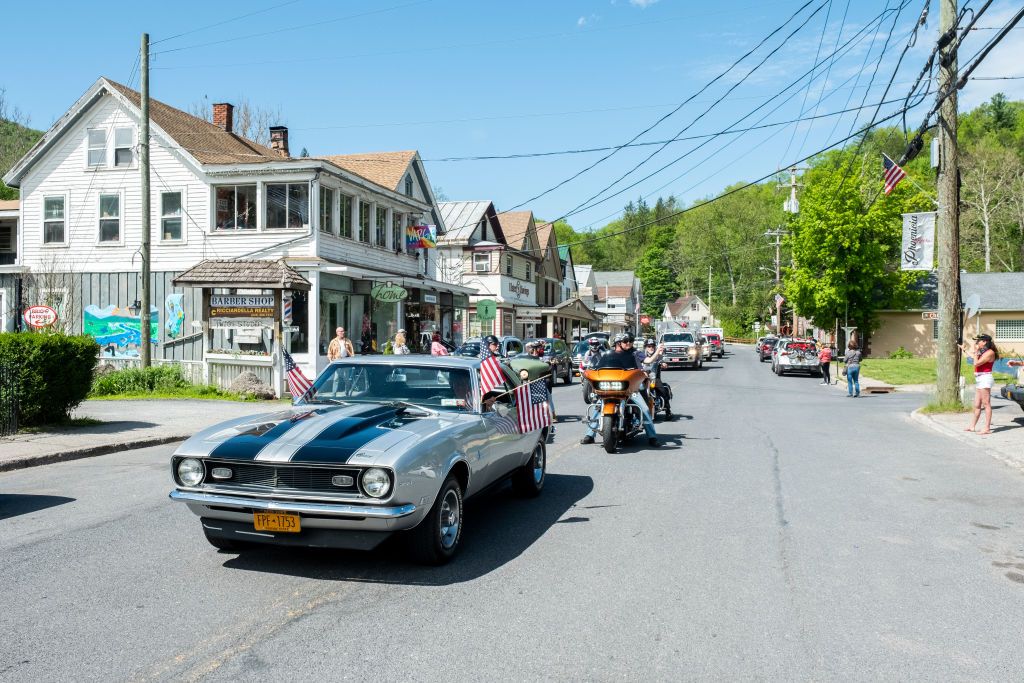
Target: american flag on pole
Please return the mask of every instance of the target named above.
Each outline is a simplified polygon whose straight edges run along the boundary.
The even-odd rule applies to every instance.
[[[785,299],[781,294],[777,293],[776,293],[774,298],[776,305],[781,305],[785,300]]]
[[[883,153],[884,187],[884,193],[887,195],[891,193],[902,179],[906,177],[906,172],[895,162]]]
[[[283,351],[285,366],[286,379],[289,387],[289,391],[294,398],[299,398],[305,395],[312,387],[312,383],[309,379],[305,377],[301,370],[297,365],[289,352]]]
[[[522,433],[532,432],[552,424],[551,415],[547,401],[547,387],[542,379],[517,386],[514,393],[518,409],[519,429]]]

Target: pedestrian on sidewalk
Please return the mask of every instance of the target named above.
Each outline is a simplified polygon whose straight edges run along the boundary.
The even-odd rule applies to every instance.
[[[832,350],[827,344],[823,344],[818,356],[823,380],[821,384],[828,385],[831,383],[830,374],[830,364],[832,360]]]
[[[855,341],[851,341],[848,345],[848,349],[844,358],[845,365],[844,370],[847,380],[848,397],[859,397],[860,393],[859,377],[860,365],[862,359],[862,355],[858,345]]]
[[[393,345],[393,353],[396,355],[410,355],[410,350],[407,345],[406,334],[404,329],[401,329],[396,333]]]
[[[345,328],[339,326],[336,330],[336,337],[331,340],[327,352],[328,360],[333,361],[338,359],[355,355],[353,345],[350,339],[347,338]]]
[[[449,355],[447,348],[444,345],[441,340],[441,336],[438,332],[434,332],[432,336],[431,347],[431,356],[445,356]]]
[[[975,394],[972,418],[969,425],[965,430],[969,432],[974,431],[979,418],[984,410],[985,418],[985,425],[977,434],[990,434],[992,413],[991,402],[991,391],[994,385],[993,370],[994,363],[999,357],[998,351],[990,335],[983,334],[975,337],[975,347],[973,352],[965,344],[960,344],[959,348],[965,353],[969,361],[974,365],[975,385]]]

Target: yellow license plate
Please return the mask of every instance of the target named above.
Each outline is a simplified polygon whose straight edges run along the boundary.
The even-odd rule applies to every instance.
[[[301,531],[300,520],[299,515],[282,513],[260,513],[254,513],[254,522],[255,530],[259,531],[263,531],[287,533],[297,533]]]

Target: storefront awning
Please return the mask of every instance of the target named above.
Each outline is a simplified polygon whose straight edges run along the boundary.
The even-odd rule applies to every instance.
[[[542,308],[540,312],[544,315],[560,317],[572,320],[590,322],[599,322],[604,318],[604,314],[592,310],[578,298],[573,298],[561,303],[557,306],[549,308]]]
[[[391,282],[406,288],[420,289],[466,295],[476,294],[477,290],[473,288],[414,276],[393,274],[355,266],[343,265],[321,266],[320,271],[332,274],[345,276],[355,279],[370,280],[382,282]]]

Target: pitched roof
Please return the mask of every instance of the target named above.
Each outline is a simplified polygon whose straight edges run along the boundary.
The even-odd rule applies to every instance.
[[[415,150],[391,152],[372,152],[356,154],[321,156],[316,158],[328,161],[346,170],[353,172],[371,181],[394,191],[398,191],[409,165],[418,154]]]
[[[439,242],[445,243],[468,242],[480,221],[487,213],[493,202],[486,200],[474,201],[442,202],[438,204],[442,219],[447,229],[447,233],[439,238]]]
[[[20,207],[20,201],[16,199],[14,200],[0,200],[0,211],[18,211]]]
[[[595,282],[599,286],[609,285],[610,286],[627,286],[632,287],[634,283],[635,277],[634,271],[594,271]]]
[[[310,290],[310,283],[304,277],[281,260],[234,259],[236,260],[205,260],[179,274],[173,281],[173,285],[199,286],[212,287],[219,286],[258,285],[268,288],[277,289]]]
[[[1024,272],[1012,272],[1002,273],[991,272],[987,273],[961,273],[962,298],[965,302],[971,295],[977,294],[980,300],[980,311],[1024,311]],[[928,276],[918,283],[917,287],[925,293],[920,310],[934,310],[938,308],[938,289],[937,274],[928,272]]]
[[[553,224],[549,222],[545,222],[536,226],[536,230],[538,238],[539,246],[546,247],[553,232]]]
[[[576,280],[579,285],[585,286],[592,273],[592,264],[581,264],[579,265],[574,265],[574,273]]]
[[[520,250],[524,250],[527,236],[529,232],[529,224],[533,217],[532,211],[516,211],[502,212],[498,214],[498,220],[504,233],[508,246]]]
[[[675,301],[667,303],[670,315],[675,316],[681,312],[688,309],[691,303],[695,300],[699,300],[699,297],[695,295],[689,295],[691,296],[679,297]]]
[[[273,150],[233,133],[228,132],[210,122],[170,106],[155,99],[150,99],[150,119],[199,162],[205,164],[235,164],[258,163],[288,160]],[[104,77],[105,83],[123,96],[135,107],[140,107],[141,98],[138,92]]]
[[[602,284],[594,288],[593,291],[596,301],[605,301],[610,298],[630,298],[633,293],[633,289],[632,285],[627,286],[619,285],[611,286],[613,285],[606,286]]]

